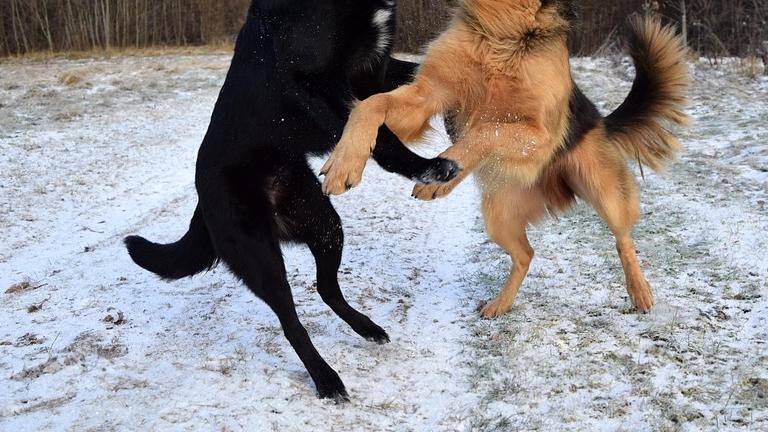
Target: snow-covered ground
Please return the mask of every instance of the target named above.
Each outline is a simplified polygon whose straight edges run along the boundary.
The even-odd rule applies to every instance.
[[[344,379],[353,401],[339,406],[316,398],[310,378],[283,336],[274,314],[221,268],[175,283],[165,283],[131,263],[120,241],[125,234],[138,233],[158,241],[174,241],[184,232],[195,203],[193,175],[196,152],[230,57],[216,54],[83,60],[3,61],[0,70],[0,430],[312,430],[323,431],[372,430],[613,430],[768,430],[768,78],[748,79],[732,68],[695,65],[691,110],[696,124],[682,134],[685,154],[662,175],[646,173],[641,183],[643,216],[634,234],[643,267],[655,291],[658,307],[648,316],[631,312],[612,237],[590,208],[580,205],[567,215],[530,229],[536,256],[512,313],[491,322],[477,318],[476,304],[495,295],[508,270],[508,258],[484,237],[475,188],[469,181],[444,200],[426,204],[410,198],[411,184],[369,165],[363,185],[334,201],[345,225],[346,245],[340,280],[348,299],[389,331],[392,343],[381,346],[362,340],[326,307],[314,290],[314,263],[303,247],[286,248],[286,259],[299,313],[320,352]],[[631,85],[631,70],[623,63],[581,59],[573,61],[576,80],[605,111],[617,106]],[[445,142],[437,137],[419,151],[434,155]]]

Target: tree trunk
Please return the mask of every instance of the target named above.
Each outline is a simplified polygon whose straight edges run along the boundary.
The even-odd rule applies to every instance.
[[[688,37],[687,33],[688,26],[687,19],[687,15],[686,0],[680,0],[681,20],[682,32],[682,36],[685,46],[688,46]]]

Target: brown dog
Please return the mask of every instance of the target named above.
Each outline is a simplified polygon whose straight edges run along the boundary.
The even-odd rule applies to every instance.
[[[463,0],[451,25],[430,47],[414,82],[385,94],[375,95],[359,103],[352,112],[338,146],[324,166],[324,192],[336,195],[359,183],[380,126],[385,123],[404,143],[421,139],[431,117],[438,113],[451,113],[457,118],[458,140],[440,156],[457,162],[464,171],[447,184],[416,185],[413,195],[426,201],[446,195],[470,173],[475,173],[482,192],[482,208],[489,237],[510,254],[513,263],[509,279],[499,295],[480,311],[488,319],[510,311],[534,253],[526,237],[526,226],[553,212],[565,211],[578,197],[591,204],[613,232],[626,277],[628,294],[636,309],[647,311],[653,306],[653,295],[637,261],[631,230],[639,216],[637,190],[626,161],[632,158],[657,171],[678,152],[680,145],[665,127],[669,124],[685,125],[688,117],[682,112],[687,88],[686,48],[674,31],[653,18],[633,18],[630,23],[629,49],[636,66],[636,78],[629,96],[616,111],[604,118],[572,81],[566,42],[570,27],[569,6],[566,1],[510,0]]]

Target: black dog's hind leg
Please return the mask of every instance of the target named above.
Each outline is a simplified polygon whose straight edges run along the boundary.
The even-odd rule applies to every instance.
[[[301,360],[314,382],[320,397],[348,400],[347,392],[339,376],[324,360],[313,345],[306,330],[298,318],[287,277],[277,234],[266,194],[252,186],[256,179],[242,175],[242,179],[233,179],[229,185],[208,188],[212,191],[200,202],[208,205],[204,212],[211,236],[221,260],[226,263],[233,273],[241,279],[253,293],[263,300],[277,315],[285,336]],[[251,184],[235,184],[250,180]]]
[[[280,197],[275,209],[282,223],[288,231],[287,235],[290,239],[307,244],[316,261],[317,277],[317,290],[324,302],[357,333],[366,339],[380,343],[390,342],[387,333],[366,316],[349,305],[340,289],[337,275],[341,260],[343,244],[343,232],[340,217],[332,206],[329,198],[322,193],[320,184],[308,166],[297,166],[276,181]]]
[[[297,315],[289,284],[285,276],[284,266],[280,265],[280,273],[263,278],[264,290],[263,299],[277,315],[285,336],[305,366],[315,384],[319,397],[341,400],[348,400],[348,395],[342,381],[338,375],[325,361],[315,348],[305,328],[301,323]],[[273,258],[279,256],[279,250],[272,249],[271,254]],[[246,282],[250,287],[251,283]]]
[[[320,398],[348,399],[344,384],[336,372],[328,365],[315,348],[306,330],[299,320],[286,274],[279,246],[275,243],[268,246],[254,239],[247,241],[240,239],[238,246],[242,252],[227,256],[225,260],[236,274],[241,277],[249,288],[269,305],[278,317],[285,336],[301,360],[314,382]]]

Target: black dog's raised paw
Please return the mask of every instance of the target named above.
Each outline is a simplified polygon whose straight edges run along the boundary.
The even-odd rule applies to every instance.
[[[428,168],[418,175],[416,179],[419,183],[425,184],[444,183],[449,181],[456,177],[461,171],[461,169],[457,163],[451,160],[438,157],[431,160]]]

